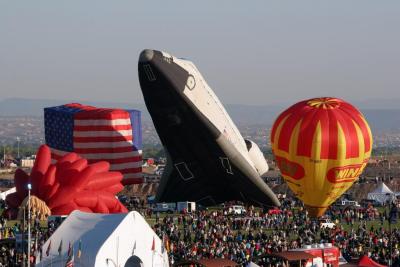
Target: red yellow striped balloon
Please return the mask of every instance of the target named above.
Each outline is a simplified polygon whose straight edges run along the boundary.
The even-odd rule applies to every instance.
[[[271,134],[272,150],[281,173],[288,185],[295,195],[303,201],[310,215],[314,217],[322,216],[327,208],[350,187],[362,172],[370,158],[372,147],[372,136],[370,128],[363,115],[352,105],[338,98],[324,97],[306,100],[295,104],[280,114],[273,126]]]

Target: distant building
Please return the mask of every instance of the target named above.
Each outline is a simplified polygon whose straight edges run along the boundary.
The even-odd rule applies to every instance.
[[[35,160],[33,159],[21,159],[21,167],[28,168],[32,168],[34,165]]]

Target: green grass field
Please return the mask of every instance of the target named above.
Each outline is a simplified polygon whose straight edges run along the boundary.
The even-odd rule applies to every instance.
[[[388,230],[389,229],[389,225],[388,220],[384,221],[383,226],[379,220],[374,220],[372,221],[367,221],[366,225],[368,230],[373,226],[375,230],[376,229],[380,227],[384,227],[383,228]],[[344,229],[345,231],[349,231],[352,229],[350,228],[356,229],[360,226],[360,222],[356,221],[355,222],[353,226],[349,225],[345,222],[339,223]],[[154,214],[151,218],[146,217],[146,221],[152,226],[156,223],[156,218]],[[160,222],[162,222],[163,218],[166,216],[173,216],[177,217],[179,214],[176,213],[172,214],[160,213]],[[399,228],[400,228],[400,220],[398,220],[396,224],[391,224],[392,229]]]

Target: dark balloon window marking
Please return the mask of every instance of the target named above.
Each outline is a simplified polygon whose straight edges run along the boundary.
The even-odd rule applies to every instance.
[[[230,163],[229,159],[226,157],[220,157],[221,163],[223,167],[224,169],[225,167],[225,169],[228,174],[232,174],[233,176],[233,173]]]
[[[182,179],[186,181],[194,178],[194,176],[192,172],[190,170],[185,162],[181,162],[174,165]]]
[[[147,77],[149,81],[155,81],[156,79],[156,78],[154,74],[150,65],[149,64],[145,64],[144,66],[143,64],[143,68]]]
[[[189,75],[189,76],[187,80],[186,86],[191,90],[193,90],[195,88],[196,84],[196,83],[195,79],[193,75]]]

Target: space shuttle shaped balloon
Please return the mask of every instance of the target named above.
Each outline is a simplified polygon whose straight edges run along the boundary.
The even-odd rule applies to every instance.
[[[273,126],[271,136],[272,149],[283,177],[294,194],[303,201],[311,216],[316,217],[323,215],[326,209],[355,182],[366,166],[372,150],[372,135],[368,124],[363,115],[352,105],[338,98],[325,97],[306,100],[293,105],[279,115]]]
[[[266,206],[279,206],[279,201],[261,177],[268,170],[268,166],[262,153],[255,143],[244,139],[219,100],[193,63],[187,60],[178,58],[164,52],[152,50],[144,50],[140,56],[138,65],[139,79],[145,102],[154,123],[157,132],[168,156],[166,168],[162,176],[156,199],[160,201],[170,202],[175,201],[195,201],[204,205],[213,205],[224,201],[235,200]]]

